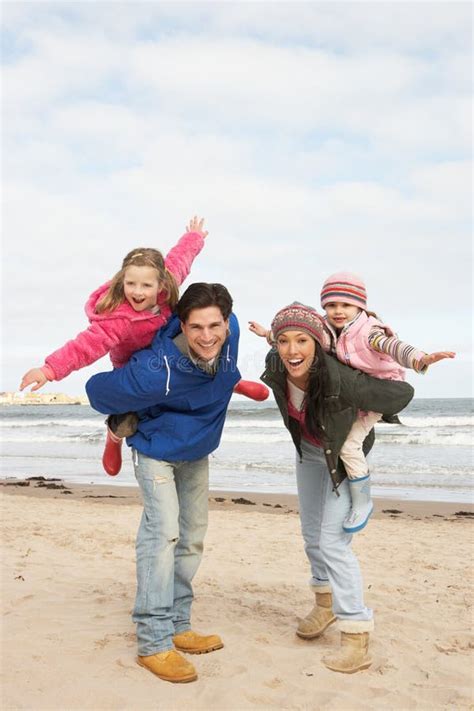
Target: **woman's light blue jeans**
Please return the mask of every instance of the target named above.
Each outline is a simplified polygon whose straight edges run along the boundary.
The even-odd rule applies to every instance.
[[[134,450],[133,459],[136,477],[141,490],[144,508],[136,540],[137,590],[133,619],[137,626],[138,655],[147,656],[173,648],[173,636],[190,628],[190,619],[193,591],[191,582],[200,564],[208,519],[208,457],[193,461],[168,462],[152,459]]]
[[[301,446],[303,455],[301,463],[297,454],[296,472],[301,528],[306,552],[311,568],[310,586],[315,592],[320,587],[330,585],[332,590],[334,614],[341,620],[354,621],[366,621],[373,619],[373,612],[364,605],[363,584],[358,562],[351,548],[352,535],[344,532],[342,525],[351,508],[351,500],[347,478],[338,487],[339,497],[333,490],[333,485],[322,449],[302,440]]]

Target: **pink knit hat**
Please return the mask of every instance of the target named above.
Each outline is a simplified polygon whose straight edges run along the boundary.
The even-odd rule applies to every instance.
[[[296,330],[305,332],[318,342],[327,353],[330,349],[331,343],[331,337],[327,330],[324,318],[311,307],[298,302],[294,302],[279,311],[275,316],[270,327],[275,341],[281,333],[291,330]]]
[[[359,276],[349,272],[338,272],[328,277],[324,283],[321,292],[321,306],[324,308],[326,304],[333,302],[342,302],[357,306],[362,309],[367,309],[367,297],[365,283]]]

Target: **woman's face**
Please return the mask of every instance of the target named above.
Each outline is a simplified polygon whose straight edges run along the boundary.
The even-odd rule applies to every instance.
[[[298,386],[303,388],[306,386],[309,376],[309,372],[314,360],[316,347],[315,340],[305,332],[294,330],[290,331],[286,331],[278,336],[276,346],[281,359],[288,373],[290,380]]]

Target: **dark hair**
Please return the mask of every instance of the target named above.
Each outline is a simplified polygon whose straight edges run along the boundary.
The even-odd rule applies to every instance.
[[[211,306],[215,306],[219,308],[224,319],[227,320],[231,314],[233,301],[226,287],[218,283],[210,283],[199,282],[190,285],[183,294],[176,305],[176,312],[182,323],[186,322],[192,310],[206,308]]]
[[[321,426],[323,418],[324,400],[328,375],[324,352],[320,345],[317,341],[314,360],[311,367],[305,401],[306,403],[306,416],[305,421],[307,429],[311,435],[322,441],[326,438]]]

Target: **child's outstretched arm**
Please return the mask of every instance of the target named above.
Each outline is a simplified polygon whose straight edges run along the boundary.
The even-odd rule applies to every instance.
[[[445,358],[455,358],[455,352],[438,352],[431,354],[427,354],[404,342],[399,340],[391,331],[385,330],[382,326],[376,325],[371,330],[368,337],[368,342],[370,347],[377,352],[387,354],[402,367],[412,369],[419,373],[423,373],[427,370],[428,366]]]
[[[165,266],[173,275],[178,285],[181,285],[190,272],[193,261],[203,248],[205,239],[208,235],[208,231],[204,229],[204,218],[199,218],[195,215],[186,227],[186,232],[180,239],[167,255],[165,259]]]
[[[20,386],[20,391],[32,384],[36,383],[31,389],[32,392],[37,390],[44,386],[49,380],[42,368],[38,367],[29,370],[23,377]]]
[[[451,359],[455,357],[456,353],[452,352],[444,351],[446,352],[437,352],[430,354],[425,354],[421,360],[424,366],[428,366],[437,362],[444,359]]]
[[[31,384],[36,382],[31,391],[40,389],[48,381],[61,380],[74,371],[90,365],[108,353],[119,342],[126,339],[130,328],[130,323],[128,319],[117,318],[99,322],[95,321],[85,330],[81,332],[72,340],[68,341],[65,345],[46,357],[44,365],[30,370],[23,376],[20,387],[20,391]]]
[[[273,335],[271,330],[268,330],[258,323],[254,321],[249,321],[249,330],[256,335],[260,337],[266,337],[267,342],[270,346],[274,345],[273,342]]]

